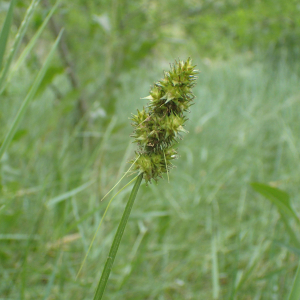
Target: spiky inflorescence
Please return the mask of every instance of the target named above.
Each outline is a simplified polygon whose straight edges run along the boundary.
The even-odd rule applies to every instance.
[[[173,147],[174,143],[181,139],[181,132],[187,132],[183,127],[186,121],[184,114],[192,104],[195,97],[192,93],[191,89],[195,84],[196,76],[197,72],[191,62],[190,57],[186,62],[180,61],[171,66],[171,70],[164,73],[164,78],[153,85],[149,97],[143,98],[150,101],[146,109],[144,107],[142,111],[138,110],[137,114],[132,116],[133,126],[135,128],[133,136],[139,147],[136,156],[134,168],[140,172],[143,172],[146,182],[151,182],[151,179],[157,180],[164,173],[168,172],[173,166],[171,160],[177,158],[177,153]]]

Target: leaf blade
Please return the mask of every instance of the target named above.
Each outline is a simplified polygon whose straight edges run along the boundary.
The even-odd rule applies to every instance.
[[[9,76],[8,80],[9,82],[13,75],[17,70],[18,70],[25,60],[30,52],[33,48],[41,34],[45,28],[49,21],[52,16],[57,8],[61,0],[57,0],[57,1],[50,11],[49,12],[46,17],[42,24],[26,46],[18,58],[11,72],[8,76]]]
[[[16,0],[12,0],[9,7],[4,23],[0,34],[0,69],[1,71],[3,59],[6,48],[6,46],[9,34],[12,21],[13,11],[15,4]]]
[[[25,34],[27,27],[32,17],[36,7],[40,0],[32,0],[31,4],[27,10],[24,18],[17,33],[12,47],[6,63],[3,69],[0,79],[0,94],[3,92],[4,88],[4,83],[8,75],[12,62]]]
[[[288,300],[299,300],[300,298],[300,261],[294,278],[294,280],[293,285],[291,290],[290,293]]]
[[[57,47],[62,35],[63,31],[62,29],[50,50],[48,55],[42,67],[36,77],[30,89],[22,103],[12,124],[8,132],[5,137],[3,142],[0,148],[0,160],[3,155],[7,149],[10,144],[11,141],[15,134],[19,124],[29,104],[35,95],[38,88],[49,66],[52,57]]]
[[[269,200],[274,204],[275,204],[278,209],[280,213],[285,213],[290,216],[294,218],[298,223],[300,223],[299,219],[295,211],[292,207],[290,203],[290,199],[289,195],[285,192],[277,188],[272,187],[268,185],[257,182],[252,182],[251,185],[254,190],[265,197]]]

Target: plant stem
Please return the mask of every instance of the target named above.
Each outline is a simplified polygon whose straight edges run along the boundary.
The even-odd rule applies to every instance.
[[[300,260],[299,263],[294,280],[292,288],[288,299],[291,300],[295,300],[299,299],[300,295]]]
[[[110,251],[105,264],[95,295],[93,299],[96,300],[101,300],[104,293],[107,282],[114,262],[119,246],[121,240],[128,220],[131,210],[137,194],[139,188],[143,177],[143,172],[138,177],[132,190],[128,201],[122,217],[120,222],[112,244]]]

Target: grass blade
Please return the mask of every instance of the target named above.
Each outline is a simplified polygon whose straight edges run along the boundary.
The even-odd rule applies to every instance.
[[[16,62],[12,71],[9,75],[8,82],[12,78],[14,73],[18,70],[29,54],[33,48],[41,34],[45,28],[53,14],[57,8],[61,0],[58,0],[56,3],[49,12],[42,24],[39,28],[38,30],[31,39],[29,43],[28,43]]]
[[[220,289],[219,282],[219,271],[218,262],[217,243],[216,238],[214,235],[212,238],[212,277],[213,295],[213,299],[219,299],[219,293]]]
[[[5,51],[8,38],[12,21],[13,11],[15,4],[16,0],[12,0],[9,7],[4,23],[1,31],[0,38],[0,71],[2,67],[2,63]]]
[[[29,104],[33,98],[46,72],[48,68],[53,55],[57,47],[62,35],[63,31],[62,29],[58,36],[50,50],[50,51],[42,67],[36,77],[19,110],[3,142],[0,149],[0,160],[3,155],[7,149],[14,135],[23,116]]]
[[[299,300],[300,298],[300,262],[294,279],[293,286],[290,293],[288,300]]]
[[[290,203],[290,199],[288,194],[285,192],[279,189],[272,187],[268,185],[256,182],[251,183],[251,185],[254,190],[264,196],[274,204],[275,204],[278,209],[280,213],[285,213],[290,216],[294,218],[297,222],[299,225],[300,221],[295,211],[292,207]]]
[[[93,184],[95,182],[94,180],[92,181],[86,182],[86,183],[78,187],[60,195],[55,197],[51,199],[47,202],[47,206],[49,207],[60,202],[72,197],[84,190]]]
[[[7,61],[3,69],[2,76],[1,74],[0,81],[0,94],[2,93],[4,89],[3,84],[5,80],[7,77],[11,64],[18,49],[24,36],[25,32],[37,5],[40,0],[32,0],[31,4],[27,10],[26,14],[23,20],[17,33]]]
[[[58,254],[58,256],[51,275],[49,278],[49,279],[45,292],[45,296],[44,294],[43,300],[45,300],[49,299],[51,293],[51,289],[53,288],[54,283],[58,270],[59,266],[59,262],[60,264],[62,259],[63,253],[64,252],[60,252],[60,254]]]
[[[281,213],[281,218],[284,224],[285,224],[286,230],[289,235],[291,241],[294,245],[300,249],[300,244],[299,240],[297,236],[299,234],[295,231],[294,231],[292,227],[290,226],[288,217],[285,214]]]
[[[82,262],[78,272],[76,278],[77,279],[82,269],[89,254],[94,242],[102,224],[108,210],[113,199],[119,194],[128,186],[137,179],[138,176],[136,176],[113,196],[108,203],[100,222],[95,233],[89,246],[85,256]],[[91,213],[90,213],[87,214],[82,217],[82,218],[75,222],[79,225],[87,216],[91,215]],[[95,208],[92,212],[94,214],[95,212]]]
[[[132,207],[134,202],[143,177],[143,172],[138,177],[133,188],[125,209],[117,230],[107,259],[96,291],[94,298],[94,300],[101,300],[104,293],[107,282],[114,262],[119,246],[121,240],[128,220]]]

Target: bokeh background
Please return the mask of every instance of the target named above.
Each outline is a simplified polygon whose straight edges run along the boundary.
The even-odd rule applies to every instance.
[[[104,201],[100,201],[130,167],[129,161],[134,155],[136,145],[132,144],[129,116],[148,103],[141,98],[149,95],[150,86],[161,78],[174,60],[192,58],[200,73],[194,92],[196,96],[186,127],[189,132],[178,146],[180,157],[170,177],[140,189],[106,290],[105,299],[167,300],[180,299],[246,299],[281,300],[287,297],[298,264],[300,249],[293,244],[275,206],[252,189],[250,183],[256,181],[282,189],[290,195],[293,207],[299,211],[299,171],[300,93],[299,89],[300,27],[300,2],[295,0],[199,0],[145,0],[141,1],[125,0],[98,1],[82,0],[62,0],[21,66],[16,63],[56,2],[48,0],[17,0],[5,58],[9,57],[9,51],[28,8],[33,5],[33,11],[0,98],[0,142],[3,140],[61,28],[65,30],[50,65],[11,142],[0,163],[0,299],[92,299],[112,240],[132,186],[125,188],[113,201],[77,280],[75,278],[111,196],[134,177],[127,177]],[[0,23],[2,27],[9,6],[9,1],[0,1]],[[295,222],[290,222],[291,229],[297,228]]]

